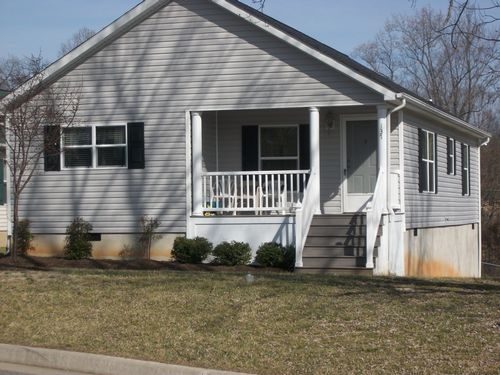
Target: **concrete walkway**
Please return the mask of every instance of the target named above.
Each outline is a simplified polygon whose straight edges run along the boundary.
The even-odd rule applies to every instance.
[[[251,375],[239,373],[181,366],[107,356],[66,351],[4,344],[0,344],[0,374],[47,374],[47,370],[55,370],[70,371],[74,373],[105,375],[228,375]],[[25,371],[20,371],[23,367]]]

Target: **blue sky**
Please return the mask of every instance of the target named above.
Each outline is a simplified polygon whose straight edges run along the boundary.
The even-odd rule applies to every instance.
[[[99,30],[139,3],[141,0],[0,0],[0,59],[10,55],[21,56],[41,53],[49,62],[56,58],[61,44],[67,40],[77,31],[83,27]],[[411,0],[267,0],[264,12],[349,55],[356,46],[373,38],[374,34],[381,29],[386,19],[392,14],[410,14],[416,11]],[[416,5],[420,7],[431,3],[433,7],[446,8],[448,0],[417,0]],[[252,0],[245,0],[247,4]]]

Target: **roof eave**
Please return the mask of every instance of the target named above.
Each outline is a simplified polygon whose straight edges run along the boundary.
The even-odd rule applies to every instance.
[[[462,132],[479,139],[482,143],[487,141],[492,135],[480,129],[432,105],[410,95],[406,93],[400,93],[397,97],[406,99],[408,107],[418,112],[432,115],[434,117],[439,119],[448,125]]]

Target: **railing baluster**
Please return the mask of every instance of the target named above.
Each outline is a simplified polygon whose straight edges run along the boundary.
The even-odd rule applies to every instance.
[[[310,177],[308,172],[300,170],[295,171],[278,170],[272,171],[228,172],[207,172],[202,175],[202,210],[236,214],[240,212],[250,212],[255,211],[256,215],[262,212],[291,212],[293,207],[299,202]]]

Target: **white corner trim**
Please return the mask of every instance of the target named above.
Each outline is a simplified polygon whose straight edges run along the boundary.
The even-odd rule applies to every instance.
[[[222,7],[237,16],[242,18],[263,30],[277,37],[287,43],[293,46],[330,66],[342,73],[354,79],[384,96],[384,100],[390,101],[396,99],[396,93],[358,73],[349,67],[322,53],[310,47],[280,30],[237,7],[223,0],[210,0],[214,3]]]

